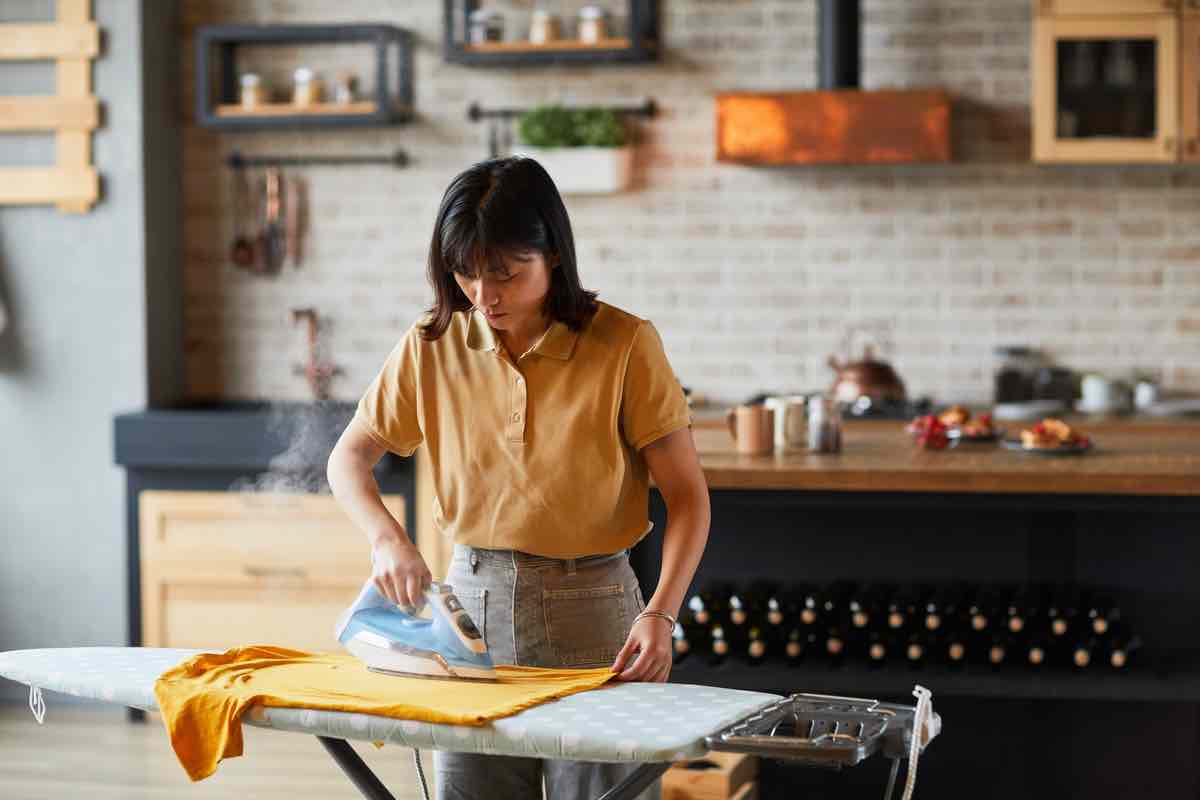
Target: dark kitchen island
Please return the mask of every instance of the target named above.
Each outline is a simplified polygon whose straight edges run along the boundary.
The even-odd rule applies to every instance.
[[[671,680],[770,691],[814,691],[910,702],[914,683],[930,687],[946,729],[921,762],[919,793],[921,797],[1196,797],[1198,782],[1194,764],[1200,739],[1200,650],[1194,637],[1200,626],[1200,425],[1175,422],[1078,421],[1097,446],[1083,457],[1045,457],[977,444],[936,452],[917,450],[899,422],[863,421],[846,424],[843,454],[746,456],[736,453],[720,418],[698,420],[694,434],[711,492],[713,513],[709,544],[692,588],[720,580],[741,584],[760,578],[786,583],[867,582],[1000,585],[1073,582],[1110,588],[1146,644],[1135,663],[1120,672],[1100,663],[1084,670],[1045,667],[1035,671],[1021,662],[952,668],[932,658],[917,669],[894,659],[875,669],[853,659],[838,667],[810,657],[794,668],[776,658],[754,667],[731,657],[716,668],[691,657],[676,666]],[[781,796],[783,788],[871,797],[886,782],[885,765],[870,765],[840,776],[763,764],[763,797]],[[666,514],[660,495],[651,493],[653,533],[634,550],[634,563],[646,592],[654,587]]]

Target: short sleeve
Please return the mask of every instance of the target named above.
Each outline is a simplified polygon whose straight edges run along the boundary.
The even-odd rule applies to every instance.
[[[414,324],[388,356],[382,368],[363,394],[357,406],[355,417],[360,420],[377,443],[402,456],[409,456],[424,441],[418,413],[417,391],[419,371],[419,352],[420,334],[418,326]]]
[[[621,424],[626,442],[637,450],[674,431],[691,425],[692,417],[681,385],[669,363],[659,333],[650,321],[641,321],[635,334],[626,368],[621,405]]]

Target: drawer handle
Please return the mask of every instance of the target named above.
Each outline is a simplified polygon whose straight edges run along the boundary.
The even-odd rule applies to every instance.
[[[292,578],[303,579],[307,577],[307,570],[297,567],[290,568],[278,567],[263,567],[251,565],[245,565],[243,568],[245,574],[251,577],[262,578]]]

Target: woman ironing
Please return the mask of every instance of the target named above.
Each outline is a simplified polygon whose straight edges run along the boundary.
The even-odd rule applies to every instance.
[[[709,498],[693,442],[687,403],[653,324],[599,300],[579,283],[571,225],[560,195],[546,171],[532,159],[504,158],[479,163],[454,178],[439,207],[427,264],[436,299],[428,314],[406,332],[362,397],[356,413],[330,456],[328,475],[334,495],[371,543],[376,588],[397,603],[414,605],[431,582],[431,571],[403,528],[383,506],[371,469],[388,449],[406,457],[424,443],[433,478],[435,525],[455,543],[446,579],[482,633],[494,663],[549,667],[612,667],[620,680],[665,682],[670,672],[673,622],[705,548],[710,520]],[[439,799],[543,797],[560,798],[599,796],[637,765],[436,752]],[[648,479],[652,476],[669,510],[659,583],[647,604],[629,563],[628,552],[648,531]]]

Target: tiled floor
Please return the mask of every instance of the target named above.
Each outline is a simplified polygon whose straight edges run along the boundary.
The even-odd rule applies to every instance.
[[[307,798],[361,800],[360,795],[314,737],[245,727],[243,757],[223,761],[214,776],[192,784],[176,760],[158,717],[150,717],[146,723],[132,723],[119,709],[58,703],[47,693],[48,709],[44,725],[38,725],[27,708],[18,703],[0,703],[0,796],[6,800],[44,800],[83,797],[93,800],[203,800],[207,798],[245,798],[303,800]],[[391,744],[381,749],[357,741],[352,745],[399,800],[420,800],[421,796],[411,751]],[[433,771],[431,753],[422,752],[422,761],[432,794]]]

